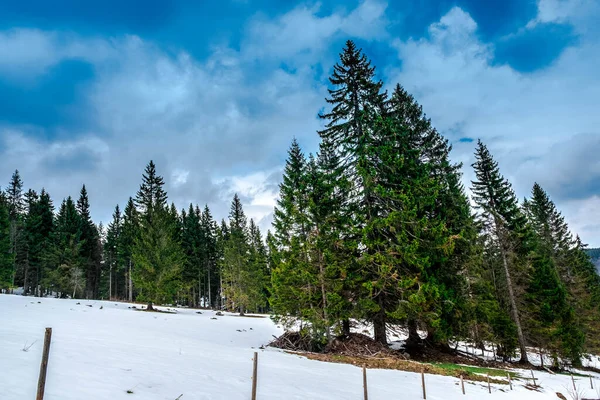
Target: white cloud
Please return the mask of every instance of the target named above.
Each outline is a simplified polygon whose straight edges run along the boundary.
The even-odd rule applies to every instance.
[[[0,75],[33,79],[64,59],[82,59],[94,64],[95,81],[85,88],[95,129],[71,139],[42,140],[28,128],[0,128],[5,144],[0,159],[0,170],[7,179],[14,168],[20,168],[27,187],[41,188],[44,184],[57,201],[68,194],[76,196],[82,183],[87,183],[95,219],[107,221],[116,202],[122,204],[137,190],[145,163],[154,158],[160,174],[166,177],[168,194],[180,209],[191,202],[209,205],[218,219],[227,215],[232,194],[239,191],[249,215],[266,228],[270,222],[284,155],[293,136],[297,137],[307,152],[315,150],[316,131],[321,125],[315,114],[324,103],[325,87],[313,79],[319,65],[327,71],[335,60],[328,50],[332,43],[347,37],[389,41],[385,1],[365,0],[353,10],[338,10],[323,17],[317,7],[300,6],[274,19],[256,16],[249,23],[239,49],[217,46],[207,60],[200,62],[181,49],[167,51],[139,37],[87,38],[68,33],[18,29],[0,32]],[[524,76],[506,65],[494,64],[494,46],[479,40],[476,21],[462,9],[455,7],[430,27],[426,38],[392,41],[401,63],[379,66],[390,86],[398,81],[413,93],[440,131],[453,141],[463,136],[483,138],[499,161],[504,174],[513,181],[520,197],[528,194],[533,181],[539,181],[553,196],[560,184],[589,173],[591,183],[597,174],[594,154],[600,121],[598,94],[600,90],[600,41],[592,33],[596,0],[539,0],[539,14],[534,23],[566,21],[575,24],[580,37],[577,46],[566,49],[551,67]],[[569,200],[562,194],[559,203],[575,229],[580,229],[584,240],[600,246],[598,215],[581,216],[578,209],[593,211],[598,198]],[[467,181],[474,143],[456,143],[453,158],[464,162]],[[76,154],[87,158],[86,168],[63,170],[59,167],[77,161]],[[280,67],[281,60],[294,68],[293,73]],[[574,138],[586,138],[581,145]]]
[[[110,41],[99,39],[84,39],[74,34],[50,32],[33,29],[19,28],[0,32],[0,74],[16,79],[30,80],[44,73],[51,67],[66,59],[77,59],[95,63],[115,56],[112,46]]]
[[[554,193],[559,207],[567,204],[565,198],[589,196],[594,183],[600,182],[600,171],[597,165],[597,155],[600,151],[600,142],[593,138],[600,138],[600,116],[599,110],[600,77],[597,73],[597,67],[600,63],[600,42],[596,36],[581,35],[577,46],[566,49],[555,63],[540,71],[524,75],[505,65],[499,65],[494,62],[493,46],[478,39],[476,22],[460,8],[453,8],[440,21],[430,26],[428,38],[399,40],[394,43],[402,63],[401,69],[392,67],[387,70],[391,83],[399,82],[415,95],[436,127],[454,142],[461,137],[482,138],[498,160],[503,173],[513,182],[519,196],[528,195],[535,180]],[[453,157],[465,163],[465,182],[468,187],[472,173],[470,166],[474,145],[461,143],[455,147]],[[600,231],[587,230],[584,239],[600,246]],[[600,225],[600,214],[588,215],[588,220]],[[568,187],[571,193],[565,193],[564,187]]]

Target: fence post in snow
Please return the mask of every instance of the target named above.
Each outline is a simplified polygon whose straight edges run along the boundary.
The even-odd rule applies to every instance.
[[[366,368],[367,367],[363,366],[363,382],[364,396],[364,400],[368,400],[368,396],[367,377]]]
[[[460,381],[463,395],[465,395],[465,389],[464,384],[463,375],[460,375]]]
[[[258,353],[254,351],[253,368],[252,389],[252,400],[256,400],[257,386],[257,373]]]
[[[572,382],[575,393],[577,393],[577,389],[574,378],[572,371],[571,374]]]
[[[426,400],[426,391],[425,380],[424,369],[422,369],[421,373],[422,383],[423,395],[423,399]]]
[[[487,374],[487,378],[488,388],[489,394],[491,394],[491,391],[490,378],[489,374]]]
[[[530,369],[531,373],[534,386],[534,388],[537,388],[536,378],[535,377],[532,369]]]
[[[52,328],[46,328],[45,333],[44,345],[41,364],[38,385],[36,400],[43,400],[45,388],[46,375],[49,355],[50,346],[51,342]]]
[[[508,381],[509,382],[510,390],[513,390],[512,382],[511,378],[510,373],[507,373]]]
[[[591,375],[589,376],[591,389],[594,389],[592,376]]]

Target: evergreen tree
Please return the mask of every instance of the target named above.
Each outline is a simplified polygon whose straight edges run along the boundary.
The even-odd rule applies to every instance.
[[[14,270],[14,255],[11,251],[11,238],[10,234],[11,230],[10,215],[10,211],[9,204],[4,194],[0,192],[0,290],[11,288],[13,284]]]
[[[81,243],[80,252],[80,257],[85,274],[86,284],[86,298],[98,298],[100,285],[101,271],[101,246],[99,233],[91,218],[89,200],[86,187],[83,184],[76,206],[77,212],[79,216],[79,231]]]
[[[217,266],[219,256],[218,252],[217,233],[217,225],[213,218],[208,205],[205,205],[204,210],[201,214],[201,226],[203,242],[202,251],[202,258],[205,266],[204,268],[206,275],[208,304],[212,309],[214,297],[220,290],[219,283],[220,281]],[[197,209],[195,214],[200,215],[200,210]]]
[[[138,292],[138,299],[142,299],[148,302],[148,310],[153,310],[153,304],[162,303],[171,303],[175,299],[180,283],[180,274],[185,260],[181,245],[177,238],[178,234],[176,225],[167,205],[167,195],[163,188],[163,178],[156,174],[155,167],[152,160],[146,168],[142,183],[135,200],[140,207],[141,218],[139,231],[134,240],[132,255],[134,267],[132,273],[133,282]]]
[[[497,163],[483,143],[479,140],[475,155],[476,160],[473,166],[475,170],[476,178],[472,183],[473,200],[477,205],[479,213],[478,217],[482,232],[487,239],[486,246],[492,246],[497,250],[501,260],[502,269],[494,276],[498,279],[502,279],[508,293],[507,302],[509,306],[511,317],[516,327],[520,352],[520,361],[524,363],[528,362],[525,338],[521,321],[521,311],[519,307],[517,278],[521,271],[516,255],[522,250],[519,241],[526,224],[523,215],[520,211],[516,197],[509,182],[501,175]]]
[[[118,286],[122,279],[119,279],[124,271],[124,264],[121,256],[122,252],[121,247],[122,243],[121,238],[123,223],[122,217],[119,205],[116,206],[112,216],[113,218],[107,227],[106,240],[104,244],[105,262],[108,266],[107,268],[109,276],[108,277],[109,284],[108,289],[108,299],[118,297]]]
[[[229,217],[228,233],[224,243],[224,248],[222,264],[222,289],[229,309],[236,310],[242,315],[249,310],[257,311],[263,303],[262,297],[264,282],[255,267],[250,261],[251,246],[250,241],[250,235],[247,220],[240,200],[236,193],[232,201]]]
[[[200,215],[198,215],[194,206],[190,203],[187,214],[184,209],[182,212],[183,229],[182,234],[182,248],[185,255],[186,259],[182,273],[182,278],[184,289],[187,293],[192,305],[199,306],[202,301],[202,292],[203,262],[202,258],[203,234],[200,222]]]
[[[51,279],[63,298],[69,295],[76,297],[79,291],[85,289],[85,281],[82,285],[81,280],[84,275],[83,265],[81,257],[81,250],[83,243],[81,239],[80,220],[75,204],[70,196],[67,199],[63,200],[56,219],[56,230],[55,241],[56,247],[57,267],[52,274]]]
[[[156,174],[156,167],[153,161],[151,160],[145,169],[145,171],[142,177],[142,183],[138,191],[135,199],[135,203],[140,214],[147,218],[151,218],[155,215],[154,210],[156,209],[158,213],[162,213],[166,207],[167,201],[167,195],[163,188],[164,184],[164,181],[162,177]]]
[[[124,266],[124,276],[122,277],[124,280],[124,296],[129,302],[133,301],[133,282],[132,278],[133,262],[133,251],[136,239],[138,237],[140,229],[140,219],[133,200],[130,196],[124,210],[123,216],[123,220],[120,238],[120,245],[119,249],[120,251],[119,258],[123,260]]]
[[[13,266],[13,274],[10,281],[12,287],[16,283],[23,285],[22,279],[24,268],[24,260],[26,256],[25,245],[26,239],[23,234],[23,226],[26,209],[26,205],[23,190],[23,183],[17,169],[12,176],[8,187],[6,191],[6,204],[8,208],[10,228],[9,234],[10,240],[10,253],[12,254]],[[20,282],[15,282],[16,275],[21,277]]]

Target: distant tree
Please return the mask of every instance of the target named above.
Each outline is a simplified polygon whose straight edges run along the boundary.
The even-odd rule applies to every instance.
[[[100,241],[100,236],[96,226],[91,219],[89,199],[85,185],[83,185],[76,206],[79,217],[79,231],[81,243],[80,252],[80,257],[85,274],[86,280],[86,298],[98,298],[100,285],[101,271],[101,261],[102,253]]]
[[[167,207],[167,195],[163,188],[163,178],[156,174],[154,163],[150,162],[146,168],[141,185],[136,198],[136,202],[140,207],[140,228],[134,242],[132,253],[134,267],[132,273],[133,282],[138,292],[138,299],[144,299],[148,304],[148,310],[153,310],[153,304],[170,303],[175,299],[180,283],[180,275],[184,262],[184,255],[180,243],[177,239],[177,227],[174,223],[173,216]]]
[[[14,255],[11,250],[11,236],[10,238],[11,226],[9,212],[9,205],[6,198],[3,193],[0,193],[0,290],[11,288],[13,284],[14,270]]]

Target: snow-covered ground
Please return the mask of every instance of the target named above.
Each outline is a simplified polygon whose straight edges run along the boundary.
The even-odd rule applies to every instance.
[[[45,400],[139,399],[150,400],[250,399],[251,389],[252,359],[254,350],[259,352],[258,377],[258,399],[362,399],[362,370],[355,366],[314,361],[274,349],[258,349],[282,332],[270,319],[242,317],[233,315],[215,316],[215,312],[178,309],[176,314],[137,312],[125,303],[26,297],[0,294],[0,400],[35,398],[45,327],[52,327],[53,331],[46,387]],[[481,383],[466,383],[466,396],[462,395],[458,379],[426,374],[427,398],[432,400],[477,399],[557,399],[556,393],[561,392],[570,400],[571,377],[535,372],[541,392],[533,392],[524,387],[525,381],[514,382],[515,390],[510,391],[507,385],[492,385],[492,395],[488,394],[487,386]],[[369,400],[397,399],[422,399],[420,374],[388,370],[368,370]],[[589,378],[576,378],[576,385],[584,392],[581,398],[600,399],[600,393],[590,389]],[[600,385],[600,376],[596,376],[595,385]],[[32,343],[29,351],[23,350]]]

